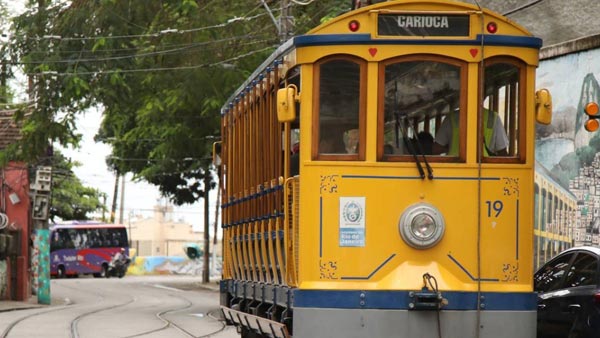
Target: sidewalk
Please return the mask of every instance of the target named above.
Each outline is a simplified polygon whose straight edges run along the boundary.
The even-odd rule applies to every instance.
[[[65,305],[65,300],[63,299],[51,298],[51,305],[39,304],[38,301],[37,296],[33,295],[26,301],[0,300],[0,313],[4,312],[30,309],[35,308],[41,308],[53,306]],[[212,291],[220,291],[219,281],[216,279],[211,279],[209,283],[203,283],[198,281],[188,282],[189,283],[183,282],[164,283],[176,288],[180,288],[184,290],[193,290],[204,289]]]
[[[14,311],[41,308],[60,305],[65,305],[65,299],[52,298],[51,301],[52,305],[38,304],[37,296],[33,295],[26,301],[0,300],[0,313],[10,311]],[[219,279],[215,277],[210,279],[210,282],[205,284],[199,281],[193,276],[193,280],[189,281],[181,280],[182,281],[173,280],[168,283],[163,283],[166,285],[188,291],[202,289],[217,292],[219,291]]]
[[[65,304],[61,300],[51,299],[51,305],[39,304],[38,301],[37,296],[32,296],[26,301],[0,300],[0,313],[2,312],[22,310],[30,309],[35,308],[41,308]]]

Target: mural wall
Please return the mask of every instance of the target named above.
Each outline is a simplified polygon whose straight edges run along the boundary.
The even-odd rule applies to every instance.
[[[600,87],[598,81],[600,77],[600,63],[593,60],[600,60],[600,49],[566,55],[558,58],[541,61],[537,74],[537,88],[548,88],[553,96],[553,120],[550,126],[537,125],[536,130],[536,215],[536,265],[538,266],[560,251],[575,245],[600,245],[600,239],[600,159],[600,133],[589,133],[582,127],[587,118],[582,109],[589,101],[600,102]]]
[[[138,256],[133,259],[131,264],[128,269],[127,274],[130,275],[147,275],[164,274],[187,275],[196,275],[201,276],[203,269],[203,259],[188,259],[187,257],[167,256]],[[211,257],[210,276],[212,278],[217,278],[221,276],[221,260],[219,259],[213,260]]]

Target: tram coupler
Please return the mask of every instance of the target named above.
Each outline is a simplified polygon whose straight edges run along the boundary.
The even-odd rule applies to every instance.
[[[420,291],[411,291],[409,294],[410,303],[408,305],[408,310],[419,311],[436,311],[440,309],[447,304],[447,300],[443,298],[441,292],[437,292],[424,288]]]

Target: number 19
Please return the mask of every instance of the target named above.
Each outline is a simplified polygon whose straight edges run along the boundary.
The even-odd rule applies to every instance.
[[[494,201],[486,201],[487,207],[487,216],[492,218],[492,210],[495,211],[495,215],[493,217],[498,217],[502,211],[503,207],[503,205],[502,201],[498,200]]]

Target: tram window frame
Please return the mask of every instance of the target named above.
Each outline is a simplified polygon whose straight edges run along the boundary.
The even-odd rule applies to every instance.
[[[467,128],[467,102],[468,70],[468,62],[461,60],[445,56],[429,54],[417,54],[419,55],[401,56],[392,58],[382,61],[379,65],[378,116],[377,157],[378,161],[391,162],[414,162],[414,155],[408,154],[385,154],[384,147],[386,146],[385,139],[385,99],[386,95],[385,90],[385,75],[386,67],[390,65],[406,62],[424,61],[435,62],[452,66],[457,67],[459,72],[458,106],[459,114],[459,130],[466,132],[460,132],[458,155],[454,156],[438,154],[430,154],[426,155],[428,160],[432,162],[459,162],[464,163],[466,160]],[[418,124],[417,133],[421,131],[421,125],[433,138],[433,142],[435,142],[435,137],[443,121],[449,114],[441,114],[437,112],[431,116]],[[431,125],[435,128],[432,130]],[[417,156],[422,157],[418,153]]]
[[[500,111],[493,109],[500,115],[509,143],[507,155],[487,156],[481,153],[478,157],[485,163],[525,163],[526,159],[526,127],[527,129],[526,112],[527,88],[528,88],[527,77],[527,65],[523,61],[513,57],[505,56],[497,56],[485,60],[483,72],[484,82],[483,94],[481,98],[480,105],[482,109],[490,105],[489,100],[490,95],[486,85],[488,81],[487,77],[488,71],[488,67],[500,64],[505,64],[513,66],[518,70],[518,79],[516,83],[516,99],[517,101],[511,108]],[[493,90],[498,98],[500,90],[509,90],[506,85],[498,87]],[[478,127],[478,138],[483,142],[484,134]],[[518,117],[511,119],[509,117],[509,123],[506,123],[507,117],[514,113]],[[496,99],[493,104],[498,108],[499,99]],[[478,126],[482,126],[483,122],[478,120]],[[511,113],[510,109],[517,109]],[[485,149],[481,147],[482,153]],[[516,121],[516,124],[510,121]],[[506,101],[506,96],[503,97]]]
[[[325,57],[315,62],[313,67],[313,108],[312,123],[313,127],[312,136],[312,145],[311,156],[312,160],[327,161],[364,161],[366,151],[366,107],[367,85],[367,61],[361,58],[352,55],[342,54],[338,54]],[[319,148],[321,136],[321,67],[324,65],[336,61],[341,61],[355,63],[359,68],[359,84],[358,89],[359,93],[358,100],[358,114],[357,118],[358,126],[358,141],[356,153],[345,153],[341,152],[331,153],[321,153]],[[343,133],[338,136],[343,137]],[[343,140],[338,141],[343,142]]]
[[[289,166],[288,177],[299,175],[300,159],[300,133],[301,131],[300,127],[301,103],[299,99],[295,104],[296,112],[295,120],[289,123],[289,131],[287,135],[284,129],[284,138],[289,138],[289,145],[290,149],[286,152],[289,157]],[[295,85],[299,94],[302,90],[301,85],[301,77],[302,69],[300,65],[296,65],[287,72],[285,76],[285,86]]]

